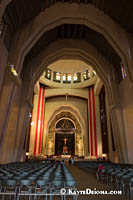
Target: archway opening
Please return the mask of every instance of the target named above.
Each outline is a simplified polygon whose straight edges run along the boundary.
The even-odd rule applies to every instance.
[[[62,119],[56,124],[55,141],[55,155],[69,155],[74,156],[75,154],[75,128],[73,122],[68,119]]]

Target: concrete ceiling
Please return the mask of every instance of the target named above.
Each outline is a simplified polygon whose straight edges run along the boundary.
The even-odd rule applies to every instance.
[[[57,61],[48,66],[48,68],[52,70],[53,71],[64,73],[74,73],[83,71],[89,69],[87,68],[91,68],[91,66],[87,64],[82,61],[78,60],[61,60]]]

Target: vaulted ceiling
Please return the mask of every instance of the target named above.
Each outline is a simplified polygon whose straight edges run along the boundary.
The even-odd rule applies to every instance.
[[[67,3],[66,2],[81,4],[86,4],[86,5],[90,3],[94,5],[96,7],[104,12],[104,14],[109,16],[117,23],[128,32],[133,36],[133,9],[133,1],[131,0],[82,0],[12,0],[10,4],[7,6],[4,18],[6,18],[4,19],[13,25],[11,25],[13,30],[14,31],[15,31],[19,28],[25,24],[29,22],[42,11],[43,11],[47,8],[59,2]]]
[[[121,69],[120,67],[121,59],[111,46],[107,40],[99,33],[83,25],[77,24],[63,24],[43,34],[43,35],[35,45],[26,56],[25,63],[27,63],[29,62],[38,55],[42,50],[46,48],[52,43],[55,41],[60,39],[61,40],[71,39],[76,40],[76,39],[81,40],[83,40],[91,44],[92,45],[115,67],[116,72],[118,76],[118,83],[121,79]]]
[[[132,13],[133,7],[133,0],[75,0],[12,0],[10,4],[7,7],[3,17],[4,22],[8,25],[8,35],[6,41],[8,49],[10,48],[10,44],[13,37],[17,30],[35,18],[40,12],[53,5],[59,2],[68,3],[86,4],[84,5],[92,4],[99,9],[104,12],[104,14],[110,17],[124,29],[133,37],[133,11]],[[104,37],[99,33],[87,27],[80,24],[64,24],[49,31],[43,35],[31,50],[26,57],[26,62],[32,61],[30,60],[39,54],[41,50],[45,48],[50,44],[55,41],[59,39],[77,39],[84,40],[94,46],[105,58],[109,60],[110,63],[114,65],[118,76],[118,81],[122,80],[121,79],[121,73],[120,64],[121,60],[119,56]]]

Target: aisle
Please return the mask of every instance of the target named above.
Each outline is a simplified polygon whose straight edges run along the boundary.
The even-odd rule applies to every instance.
[[[92,174],[90,174],[79,168],[71,165],[72,166],[68,166],[69,171],[70,171],[75,179],[77,184],[77,188],[80,190],[88,189],[92,189],[96,188],[98,190],[106,190],[110,191],[115,189],[110,189],[107,185],[107,184],[100,181],[96,180],[95,176]],[[78,200],[128,200],[130,199],[123,195],[80,195],[79,197],[78,195]]]

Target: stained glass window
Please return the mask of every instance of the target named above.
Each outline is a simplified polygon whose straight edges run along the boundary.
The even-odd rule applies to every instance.
[[[124,64],[121,64],[121,66],[122,78],[125,79],[125,78],[127,74],[126,75],[126,70]]]

